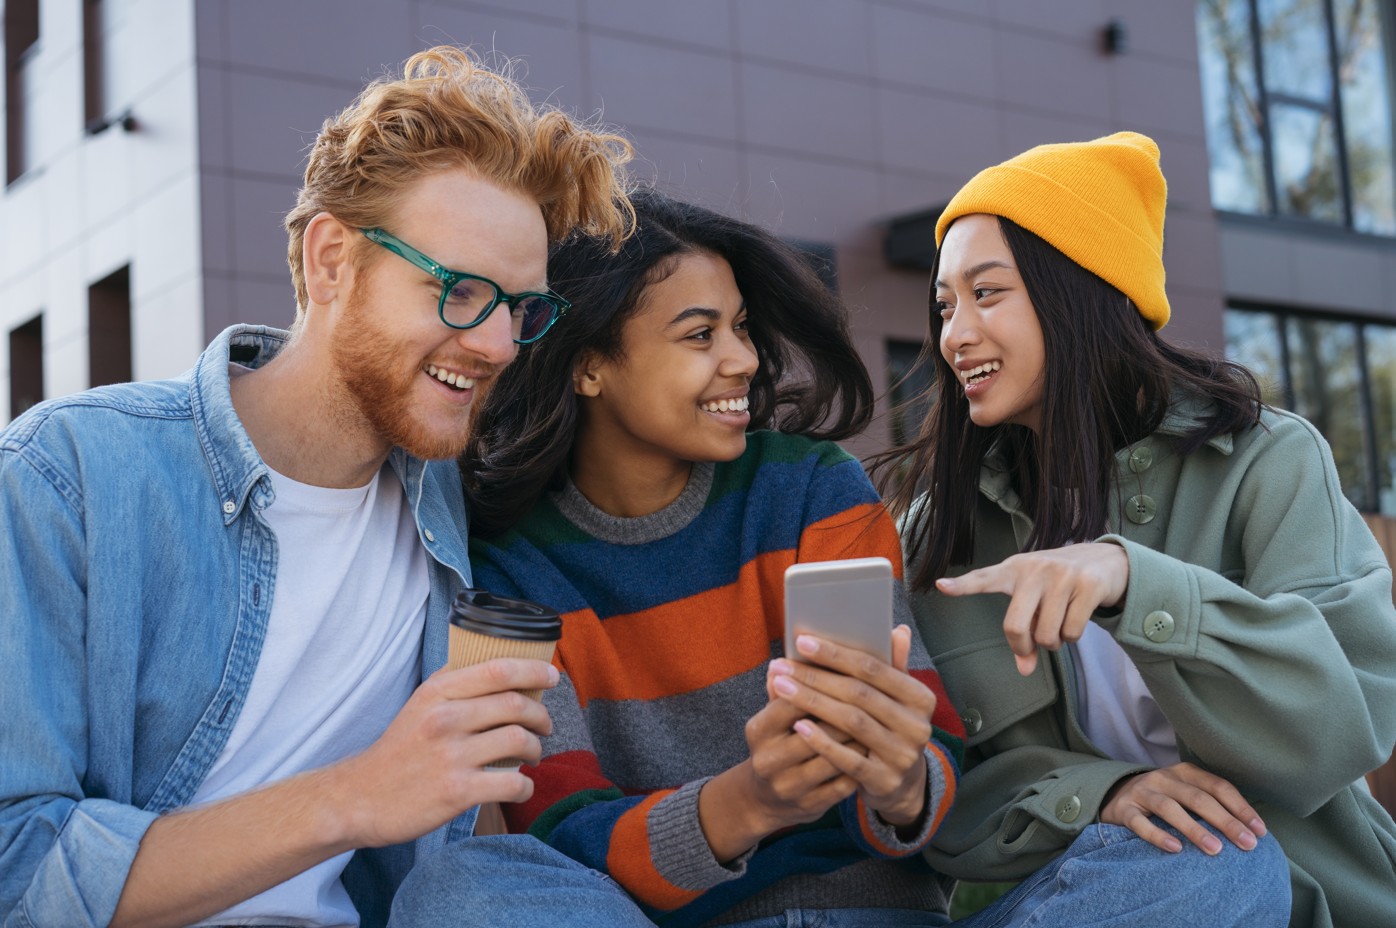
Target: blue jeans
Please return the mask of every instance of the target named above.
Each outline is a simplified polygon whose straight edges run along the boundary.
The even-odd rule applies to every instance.
[[[954,923],[957,928],[1031,928],[1061,925],[1076,928],[1125,928],[1129,926],[1172,928],[1247,926],[1254,928],[1288,928],[1290,911],[1290,879],[1287,859],[1273,837],[1265,836],[1251,852],[1242,851],[1222,837],[1223,851],[1211,858],[1182,838],[1183,850],[1172,855],[1155,848],[1123,826],[1096,824],[1087,827],[1068,850],[982,911]]]
[[[1288,928],[1290,891],[1288,864],[1275,839],[1266,836],[1252,852],[1241,851],[1223,839],[1223,852],[1211,858],[1187,842],[1177,855],[1162,852],[1119,825],[1092,825],[1063,853],[983,911],[953,923],[954,928],[1176,928],[1244,926],[1248,928]],[[394,903],[390,928],[430,928],[468,924],[498,928],[641,928],[652,924],[610,878],[573,861],[532,838],[521,836],[476,837],[452,844],[418,864],[401,887]],[[944,913],[881,909],[788,909],[784,914],[733,924],[729,928],[936,928],[952,924]]]
[[[418,860],[396,893],[388,928],[460,928],[466,926],[493,928],[654,928],[631,899],[610,877],[574,861],[536,839],[522,835],[466,837]]]

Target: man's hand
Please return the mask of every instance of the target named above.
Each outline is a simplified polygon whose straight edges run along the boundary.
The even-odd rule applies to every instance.
[[[417,689],[382,736],[364,752],[341,762],[205,806],[173,812],[154,820],[140,843],[111,925],[156,928],[191,924],[256,895],[346,850],[414,840],[479,802],[523,800],[531,794],[531,781],[516,771],[484,769],[491,761],[520,757],[536,762],[542,750],[538,738],[552,727],[543,705],[514,691],[556,686],[558,671],[541,660],[501,659],[458,670],[436,672]]]
[[[1151,821],[1150,816],[1156,816],[1174,828],[1207,854],[1214,855],[1222,850],[1222,843],[1197,821],[1198,816],[1227,836],[1237,847],[1248,851],[1255,848],[1258,837],[1267,834],[1266,827],[1255,811],[1228,781],[1188,762],[1137,774],[1120,782],[1100,811],[1100,822],[1126,826],[1150,843],[1166,851],[1176,853],[1182,849],[1181,842]]]
[[[1038,646],[1057,651],[1063,643],[1079,641],[1094,611],[1120,605],[1128,589],[1129,559],[1122,546],[1106,542],[1074,544],[1059,548],[1014,555],[999,564],[971,571],[961,576],[936,580],[936,586],[943,594],[951,596],[998,593],[1012,597],[1002,624],[1020,674],[1027,676],[1036,668]]]
[[[343,803],[341,809],[352,832],[348,842],[354,847],[386,845],[416,839],[480,802],[524,802],[532,793],[532,781],[516,770],[488,769],[487,764],[514,757],[536,765],[542,754],[539,737],[551,733],[551,722],[543,705],[518,691],[550,688],[558,682],[558,671],[545,661],[503,658],[455,670],[439,670],[421,684],[382,736],[365,751],[331,768]]]

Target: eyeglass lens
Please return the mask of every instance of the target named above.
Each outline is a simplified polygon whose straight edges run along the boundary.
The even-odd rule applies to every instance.
[[[448,324],[459,327],[467,327],[475,323],[497,297],[497,290],[487,281],[467,278],[459,281],[446,293],[442,307],[442,316]],[[530,341],[540,336],[550,325],[556,312],[555,303],[538,296],[528,296],[508,307],[510,312],[513,338],[520,341]]]

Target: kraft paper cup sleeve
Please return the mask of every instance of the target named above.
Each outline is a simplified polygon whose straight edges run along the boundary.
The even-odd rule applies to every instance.
[[[551,661],[556,645],[556,641],[523,640],[488,636],[464,629],[452,623],[449,632],[448,667],[454,669],[470,666],[500,657],[515,657]],[[516,758],[506,758],[487,766],[498,769],[517,769],[523,761]],[[542,690],[521,690],[522,695],[541,702]]]

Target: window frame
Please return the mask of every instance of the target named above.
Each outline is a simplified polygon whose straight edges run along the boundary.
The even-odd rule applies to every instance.
[[[1347,127],[1338,62],[1339,55],[1335,0],[1320,0],[1325,28],[1325,44],[1327,52],[1328,95],[1325,101],[1269,89],[1265,75],[1266,50],[1262,38],[1260,0],[1239,0],[1246,5],[1252,68],[1257,97],[1256,102],[1261,114],[1256,129],[1259,136],[1265,202],[1256,213],[1214,206],[1224,216],[1263,221],[1266,225],[1285,224],[1307,231],[1331,231],[1344,236],[1359,236],[1386,239],[1396,238],[1396,228],[1388,232],[1367,231],[1356,227]],[[1332,131],[1342,216],[1341,222],[1284,211],[1280,202],[1273,131],[1272,103],[1332,116]],[[1386,95],[1392,126],[1392,173],[1396,175],[1396,0],[1373,0],[1379,9],[1382,43],[1387,56]],[[1205,53],[1199,37],[1199,58]]]
[[[1376,409],[1370,365],[1367,333],[1368,327],[1375,326],[1396,331],[1396,319],[1370,315],[1326,312],[1310,308],[1289,306],[1241,299],[1228,299],[1224,312],[1237,311],[1270,315],[1276,319],[1279,336],[1280,389],[1284,408],[1293,411],[1298,404],[1293,368],[1294,362],[1290,348],[1291,328],[1299,320],[1352,325],[1355,329],[1355,350],[1358,372],[1358,405],[1361,417],[1362,455],[1365,478],[1363,492],[1371,507],[1359,510],[1370,513],[1381,513],[1381,475],[1383,471],[1376,430]]]

